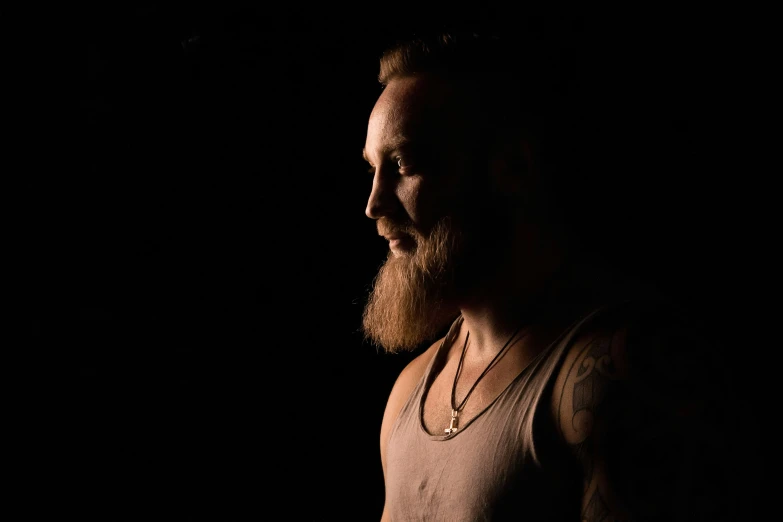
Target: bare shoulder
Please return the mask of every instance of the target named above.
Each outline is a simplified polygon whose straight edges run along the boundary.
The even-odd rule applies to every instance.
[[[691,396],[708,382],[703,378],[709,375],[710,361],[704,357],[709,351],[705,338],[700,335],[698,329],[677,310],[664,303],[651,302],[647,303],[633,303],[606,314],[580,331],[567,351],[553,390],[553,409],[561,421],[559,425],[567,441],[577,436],[573,422],[565,423],[562,415],[575,413],[588,406],[596,406],[604,401],[607,392],[622,389],[626,392],[643,393],[646,400],[659,407],[666,408]],[[590,426],[581,424],[582,429]]]
[[[614,382],[628,379],[629,373],[626,345],[628,325],[616,320],[611,322],[603,321],[585,328],[574,338],[563,359],[563,363],[554,383],[551,406],[558,430],[567,443],[574,444],[582,441],[592,432],[593,422],[593,407],[600,403],[606,393]]]
[[[644,304],[609,314],[579,333],[566,354],[553,388],[551,410],[560,435],[582,466],[584,487],[582,520],[681,520],[688,512],[715,520],[728,520],[726,506],[719,503],[731,492],[721,490],[727,483],[725,462],[714,455],[726,455],[725,420],[712,414],[728,398],[721,395],[720,353],[713,351],[697,328],[675,310],[660,304]]]

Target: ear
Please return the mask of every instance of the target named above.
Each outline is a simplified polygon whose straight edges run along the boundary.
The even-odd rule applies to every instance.
[[[553,218],[552,194],[539,166],[536,141],[523,134],[517,133],[498,140],[490,158],[490,175],[494,190],[499,200],[507,202],[519,217],[530,223],[542,223]]]
[[[501,194],[505,193],[516,198],[523,197],[536,192],[538,174],[537,173],[533,143],[528,137],[518,133],[505,134],[497,139],[491,151],[489,170],[493,185]]]

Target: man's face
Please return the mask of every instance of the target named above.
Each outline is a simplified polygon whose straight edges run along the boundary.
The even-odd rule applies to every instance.
[[[396,255],[411,255],[416,249],[415,237],[405,233],[386,234],[384,223],[412,227],[416,233],[427,236],[438,219],[454,211],[454,206],[460,202],[460,182],[464,180],[464,148],[459,145],[463,140],[458,117],[453,112],[452,96],[447,86],[433,77],[396,78],[382,92],[370,116],[364,154],[374,175],[372,188],[366,208],[366,216],[379,221],[379,232],[390,240],[390,251]]]
[[[414,348],[443,329],[458,311],[455,302],[459,288],[468,283],[480,265],[474,261],[482,256],[474,255],[486,245],[482,240],[489,220],[487,178],[480,171],[487,163],[478,161],[465,111],[447,85],[433,77],[419,76],[413,78],[399,78],[390,82],[377,101],[369,120],[364,154],[371,167],[373,182],[365,214],[378,222],[378,233],[389,240],[390,254],[377,277],[364,314],[364,330],[369,337],[389,351]]]

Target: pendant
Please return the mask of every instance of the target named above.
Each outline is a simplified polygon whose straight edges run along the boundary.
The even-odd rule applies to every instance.
[[[445,429],[445,433],[450,435],[452,433],[456,431],[457,431],[458,414],[458,410],[452,410],[451,419],[449,428]]]

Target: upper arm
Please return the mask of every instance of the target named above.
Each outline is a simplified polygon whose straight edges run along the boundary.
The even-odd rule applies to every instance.
[[[663,314],[626,322],[604,324],[580,338],[570,349],[555,385],[552,408],[560,433],[581,464],[583,475],[582,519],[586,521],[601,520],[720,520],[726,514],[718,503],[727,494],[728,468],[723,461],[727,441],[723,423],[713,407],[724,399],[717,388],[721,381],[710,363],[710,354],[701,337],[672,317]]]
[[[579,337],[567,354],[563,367],[555,383],[552,406],[554,416],[559,432],[581,465],[583,477],[582,521],[601,520],[610,513],[623,520],[623,506],[615,491],[608,482],[607,464],[603,450],[606,446],[609,424],[608,417],[615,414],[607,408],[610,401],[620,394],[616,391],[627,380],[628,374],[625,357],[619,352],[625,341],[626,332],[623,328],[615,332],[601,329]]]

